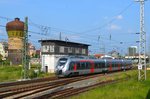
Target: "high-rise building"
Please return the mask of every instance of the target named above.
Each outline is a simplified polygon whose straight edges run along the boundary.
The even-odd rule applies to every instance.
[[[137,46],[130,46],[128,49],[128,55],[131,56],[135,56],[137,52]]]

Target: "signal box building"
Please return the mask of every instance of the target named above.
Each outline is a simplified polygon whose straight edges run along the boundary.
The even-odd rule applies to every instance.
[[[73,55],[77,55],[88,56],[88,46],[89,46],[91,45],[79,43],[66,41],[58,40],[39,40],[40,43],[41,41],[41,55],[42,71],[46,72],[50,72],[53,73],[56,65],[59,58],[63,56]]]

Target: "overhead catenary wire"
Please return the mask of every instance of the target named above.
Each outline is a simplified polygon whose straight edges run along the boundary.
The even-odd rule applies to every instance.
[[[88,37],[86,37],[87,39],[91,39],[92,41],[89,41],[94,43],[98,42],[95,40],[96,38],[92,36],[88,36]],[[28,31],[29,33],[34,33],[35,34],[41,35],[42,33],[41,32],[35,32],[35,31]],[[100,35],[101,39],[106,40],[106,41],[109,41],[109,38],[104,37],[103,35]],[[117,43],[121,41],[113,40],[113,39],[111,39],[112,42],[115,42]],[[80,38],[80,39],[83,39],[82,41],[84,41],[87,42],[87,40],[84,40],[84,38]],[[0,27],[7,27],[3,25],[0,25]],[[135,33],[127,33],[127,36],[128,34],[135,34]],[[80,35],[80,37],[84,37],[85,35]],[[46,35],[45,35],[47,37]],[[125,33],[124,33],[125,34]],[[41,36],[40,36],[41,37]],[[94,40],[94,41],[93,41]],[[125,43],[125,42],[124,42]]]
[[[100,32],[97,32],[96,35],[93,33],[89,34],[89,32],[93,32],[101,29],[107,26],[109,26],[107,25],[115,21],[116,20],[116,16],[117,16],[124,13],[126,11],[132,6],[133,2],[130,3],[130,4],[117,14],[112,19],[101,26],[99,27],[88,30],[81,32],[77,32],[64,29],[63,29],[52,27],[42,25],[36,24],[32,21],[31,20],[30,18],[29,21],[29,25],[37,28],[41,29],[41,32],[37,32],[29,30],[28,32],[32,34],[36,34],[40,35],[45,36],[46,39],[48,37],[46,36],[49,31],[55,39],[58,35],[57,33],[59,33],[63,31],[64,34],[67,35],[67,37],[72,40],[73,37],[73,40],[75,36],[79,36],[81,37],[80,40],[81,42],[96,43],[97,43],[97,38]],[[104,33],[101,34],[101,39],[106,42],[109,41],[109,37],[107,36],[104,37],[102,34]],[[118,41],[114,39],[111,39],[112,42],[117,43],[118,43],[122,41]],[[13,20],[10,18],[4,17],[0,17],[2,19],[9,20]],[[89,39],[91,40],[85,40],[85,38]],[[126,34],[128,35],[131,33],[127,34],[129,33]],[[125,32],[124,35],[126,35]],[[68,34],[69,34],[70,34],[69,37]],[[41,37],[42,36],[38,37],[41,38]],[[53,31],[54,33],[51,32]],[[70,35],[72,36],[71,38]],[[66,37],[65,35],[64,38]],[[123,42],[125,43],[124,40]],[[44,31],[44,33],[42,32]],[[43,28],[43,31],[42,30]],[[94,37],[95,36],[97,37]]]

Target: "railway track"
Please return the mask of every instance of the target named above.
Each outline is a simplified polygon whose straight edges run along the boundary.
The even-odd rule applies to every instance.
[[[0,98],[4,98],[8,99],[13,98],[20,98],[25,97],[42,92],[44,92],[44,91],[52,89],[63,86],[64,85],[78,81],[91,78],[102,75],[103,74],[98,74],[100,75],[83,76],[76,77],[64,79],[57,79],[53,81],[36,82],[36,84],[34,80],[33,82],[34,82],[33,84],[30,80],[30,84],[29,82],[25,83],[15,83],[15,84],[13,87],[11,83],[10,86],[4,86],[0,88]]]
[[[47,98],[54,99],[60,99],[72,96],[78,94],[80,94],[84,92],[88,91],[97,87],[104,86],[106,85],[115,83],[127,80],[131,77],[129,75],[128,77],[114,80],[108,80],[99,82],[95,84],[84,87],[76,88],[73,87],[67,88],[63,90],[59,90],[59,91],[48,94],[43,95],[43,96],[33,98],[36,99],[40,99],[38,98],[43,99],[49,99]]]
[[[49,77],[45,78],[41,78],[29,80],[20,81],[10,82],[4,83],[0,83],[0,88],[3,87],[5,87],[17,85],[21,85],[33,83],[37,83],[46,81],[57,80],[59,78],[55,77]]]
[[[84,90],[83,91],[88,89],[88,87],[92,86],[96,86],[96,84],[87,86],[87,87],[78,88],[70,87],[63,87],[66,85],[76,82],[92,78],[103,76],[105,74],[96,74],[98,75],[81,76],[70,78],[63,78],[59,79],[55,77],[53,78],[40,79],[20,82],[9,83],[6,87],[6,84],[1,84],[0,91],[0,98],[8,99],[17,98],[15,99],[22,98],[45,98],[49,97],[54,98],[59,98],[58,96],[66,97],[67,95],[67,93],[76,94],[82,90]],[[106,82],[101,82],[98,84],[101,85],[100,83],[108,83]],[[111,75],[114,73],[109,74]],[[72,93],[75,92],[77,93]]]
[[[90,86],[78,88],[71,88],[65,89],[60,91],[45,95],[41,97],[35,98],[36,99],[40,98],[45,99],[49,98],[54,99],[62,99],[63,98],[72,96],[78,94],[82,93],[86,91],[90,90],[99,86],[103,86],[109,84],[115,83],[119,81],[120,80],[108,80],[110,81],[106,81],[100,82]]]

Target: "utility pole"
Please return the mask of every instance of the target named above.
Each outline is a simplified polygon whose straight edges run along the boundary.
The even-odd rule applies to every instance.
[[[61,40],[62,39],[61,32],[60,32],[59,36],[59,40]]]
[[[99,43],[100,45],[100,53],[105,55],[105,46],[103,41],[102,41],[100,36],[98,36],[98,42],[101,42]]]
[[[23,37],[24,42],[23,51],[23,67],[24,73],[23,71],[24,76],[23,74],[23,79],[28,79],[29,77],[28,73],[29,69],[29,62],[28,57],[29,59],[28,54],[28,17],[25,17],[24,28],[24,39]]]
[[[140,35],[139,50],[139,56],[138,71],[139,74],[138,75],[138,80],[146,80],[146,68],[147,70],[146,65],[146,33],[144,29],[144,6],[145,0],[138,0],[137,2],[141,3],[140,4]]]

